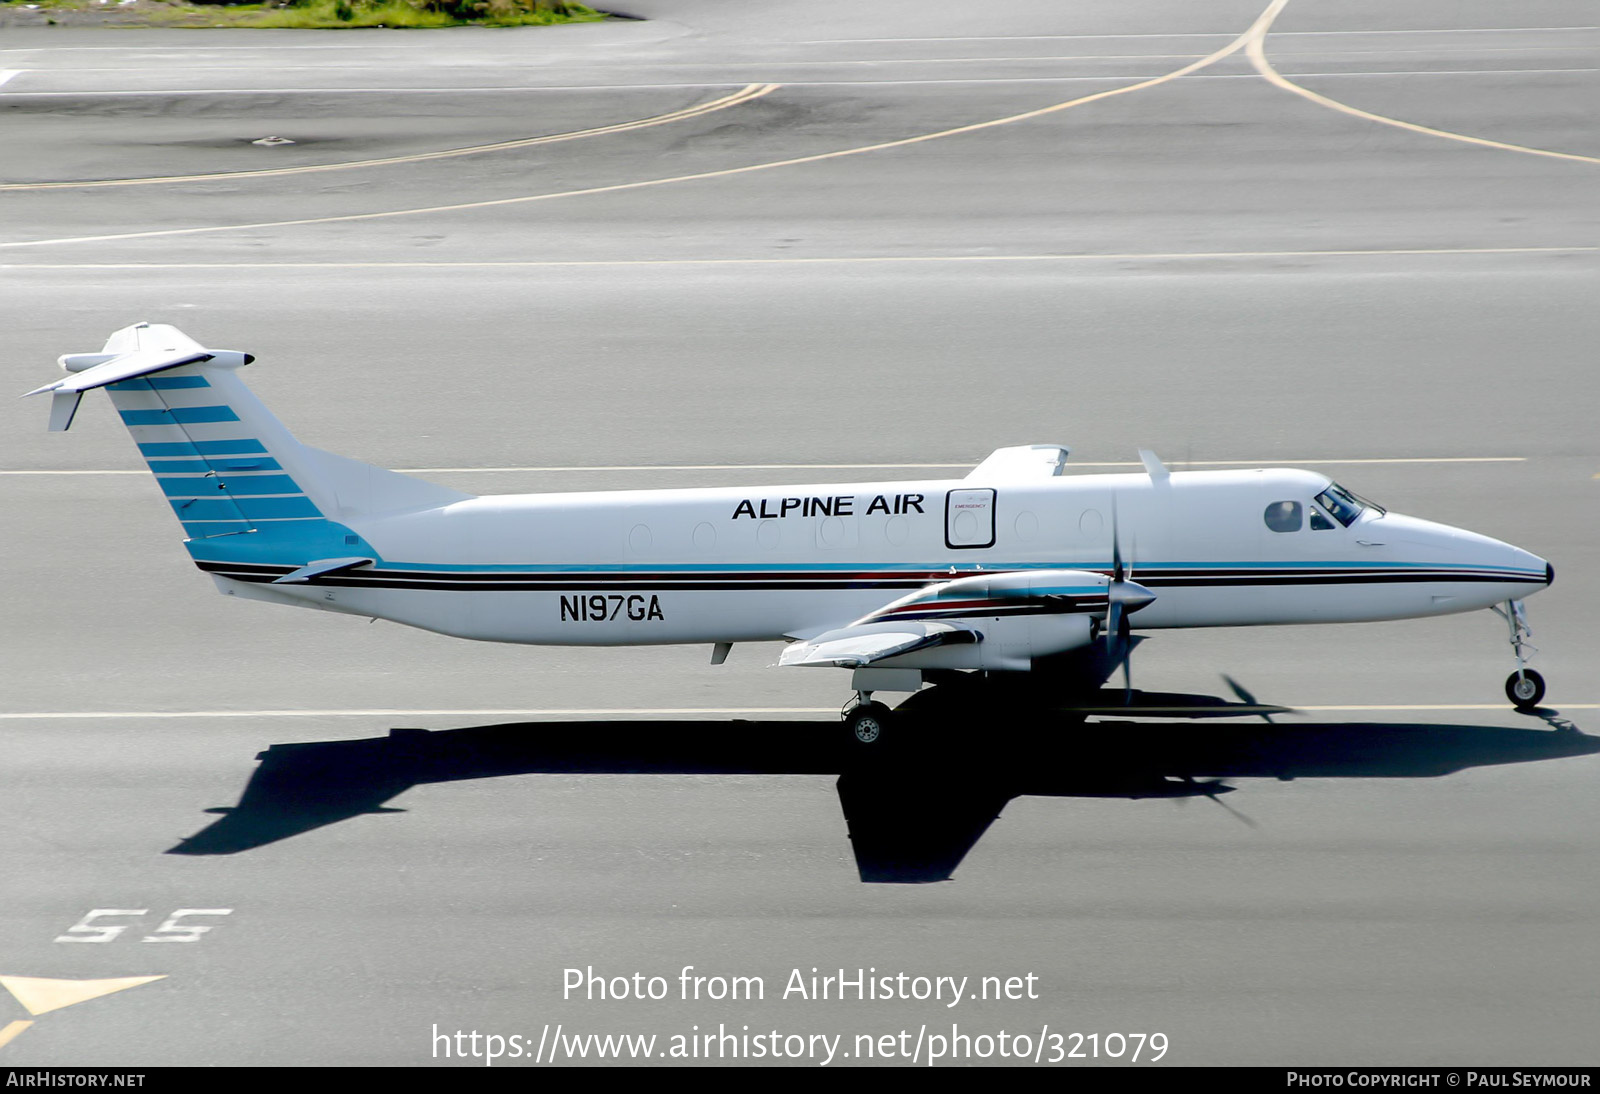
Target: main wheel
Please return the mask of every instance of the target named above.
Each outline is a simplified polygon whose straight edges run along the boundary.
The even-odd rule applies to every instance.
[[[875,745],[880,742],[890,720],[890,710],[883,704],[869,701],[852,708],[845,716],[844,723],[849,739],[859,746]]]
[[[1516,709],[1526,711],[1537,707],[1545,696],[1546,686],[1543,677],[1534,670],[1524,669],[1508,677],[1505,686],[1505,693]]]

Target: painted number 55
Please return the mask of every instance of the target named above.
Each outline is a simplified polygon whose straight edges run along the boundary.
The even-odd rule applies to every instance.
[[[148,909],[93,909],[64,933],[55,938],[55,942],[107,943],[118,937],[132,924],[125,923],[96,923],[96,919],[106,919],[114,917],[140,917],[148,914]],[[180,908],[171,913],[161,925],[141,940],[145,942],[196,942],[216,925],[180,922],[187,917],[230,915],[233,909]]]

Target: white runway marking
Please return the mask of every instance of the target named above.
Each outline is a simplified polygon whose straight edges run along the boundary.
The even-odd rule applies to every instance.
[[[816,470],[844,470],[855,469],[878,470],[969,468],[975,466],[979,459],[952,463],[819,464],[683,465],[647,465],[475,468],[428,468],[408,469],[407,473],[419,474],[426,473],[616,471]],[[1253,467],[1288,463],[1294,465],[1399,464],[1492,463],[1526,462],[1526,457],[1489,456],[1485,457],[1416,457],[1325,459],[1218,460],[1170,461],[1177,470],[1192,467]],[[1140,461],[1090,462],[1069,460],[1069,468],[1143,468]]]
[[[200,95],[207,96],[238,95],[347,94],[372,95],[491,93],[615,90],[696,89],[721,86],[718,82],[686,81],[669,83],[513,85],[445,87],[410,87],[196,88],[149,89],[144,90],[40,91],[17,93],[9,97],[61,98]],[[1101,76],[931,79],[919,80],[887,80],[789,81],[781,86],[802,87],[949,84],[1100,82],[1148,78],[1134,75],[1107,75]],[[1254,79],[1253,75],[1246,73],[1241,78]]]
[[[643,708],[449,708],[427,709],[382,708],[351,709],[347,708],[180,711],[84,711],[12,712],[0,713],[0,720],[92,720],[333,718],[337,717],[426,718],[532,717],[631,717],[824,715],[838,716],[838,706],[818,707],[758,707],[736,708],[703,707]],[[1513,713],[1504,702],[1476,704],[1307,705],[1291,707],[1298,713],[1446,712],[1468,712],[1487,711]],[[1564,704],[1549,709],[1558,712],[1600,709],[1600,703]],[[1238,717],[1253,718],[1259,715],[1241,713]],[[1129,709],[1127,715],[1138,715],[1138,709]]]
[[[1326,49],[1291,51],[1274,50],[1274,55],[1280,57],[1314,57],[1323,58],[1346,57],[1386,57],[1413,54],[1433,55],[1442,54],[1469,54],[1476,55],[1500,53],[1571,52],[1580,47],[1563,45],[1559,46],[1486,46],[1440,47],[1409,49]]]
[[[1134,75],[1110,76],[993,77],[987,78],[816,80],[787,80],[781,85],[786,88],[908,86],[967,84],[1048,84],[1082,82],[1108,82],[1147,78]],[[1592,73],[1600,70],[1592,67],[1572,68],[1490,68],[1466,70],[1351,70],[1320,72],[1294,72],[1289,74],[1299,78],[1478,76],[1536,74]],[[1255,73],[1195,73],[1185,78],[1193,80],[1253,80],[1259,78]]]
[[[400,468],[394,470],[407,474],[556,473],[637,472],[888,470],[927,470],[968,469],[976,466],[981,456],[970,460],[944,463],[858,463],[649,465],[600,465]],[[1274,458],[1259,460],[1169,460],[1174,469],[1285,466],[1400,464],[1466,464],[1526,462],[1527,457],[1503,456],[1461,457],[1321,458],[1314,459]],[[0,469],[0,476],[70,476],[145,475],[151,473],[145,469]],[[1139,461],[1095,462],[1069,462],[1069,468],[1094,469],[1136,469],[1144,467]]]
[[[0,85],[3,85],[15,77],[22,74],[25,70],[8,70],[0,69]]]
[[[1493,704],[1399,704],[1377,705],[1313,705],[1294,707],[1297,712],[1370,712],[1445,711],[1505,711],[1510,713],[1511,709],[1505,703]],[[1546,708],[1553,712],[1600,709],[1600,703],[1582,704],[1561,704],[1559,708],[1554,706]]]
[[[1,720],[55,719],[60,720],[165,719],[352,717],[416,718],[467,717],[597,716],[612,717],[622,716],[663,717],[667,716],[837,714],[837,706],[818,708],[778,707],[748,708],[545,708],[541,709],[511,708],[403,709],[391,708],[353,709],[166,711],[132,711],[0,713]]]
[[[878,38],[807,40],[792,43],[798,45],[837,45],[841,44],[940,41],[1101,40],[1158,38],[1223,38],[1235,36],[1236,31],[1180,32],[1131,34],[1111,34]],[[1281,36],[1328,36],[1535,32],[1539,33],[1600,30],[1600,26],[1565,26],[1561,27],[1509,27],[1366,30],[1297,31],[1279,32]],[[150,52],[177,53],[179,46],[73,46],[17,47],[0,49],[0,55],[18,53],[90,52]],[[304,51],[371,50],[369,45],[297,44],[275,44],[268,46],[239,46],[211,45],[196,47],[198,52],[245,51],[259,52],[300,50]]]
[[[619,471],[822,470],[884,470],[969,468],[975,466],[979,459],[948,463],[797,464],[697,465],[606,465],[527,467],[439,468],[406,469],[406,473],[418,474],[429,473]],[[1274,460],[1217,460],[1171,461],[1176,468],[1197,467],[1252,467],[1280,463],[1291,463],[1297,466],[1309,464],[1373,464],[1526,462],[1526,457],[1489,456],[1485,457],[1422,457]],[[1090,462],[1068,460],[1068,468],[1143,468],[1140,461]]]
[[[724,82],[691,81],[670,83],[511,85],[444,87],[419,87],[197,88],[35,91],[10,93],[9,98],[162,97],[185,96],[344,94],[369,95],[498,93],[565,91],[676,89],[700,89],[719,86]],[[1019,84],[1052,84],[1154,79],[1159,77],[1136,74],[1109,75],[911,79],[785,80],[780,86],[791,88]],[[1594,67],[1560,68],[1493,68],[1462,70],[1350,70],[1326,72],[1293,72],[1288,74],[1298,78],[1471,76],[1582,73],[1600,71]],[[1195,73],[1188,78],[1198,80],[1254,80],[1260,77],[1253,73]]]
[[[655,62],[638,66],[654,70],[687,69],[825,67],[829,66],[967,63],[998,63],[1117,60],[1138,59],[1165,60],[1198,58],[1201,54],[1192,52],[1122,54],[922,57],[832,58],[825,60],[799,60],[777,59]],[[84,73],[150,72],[146,67],[107,66],[69,70],[75,74]],[[302,66],[273,66],[272,72],[286,72],[299,70],[324,72],[326,67],[319,65]],[[185,67],[186,71],[205,71],[215,67],[238,71],[230,66],[195,64]]]
[[[1593,66],[1572,68],[1519,68],[1515,69],[1491,68],[1464,70],[1382,70],[1360,71],[1296,72],[1288,74],[1300,78],[1370,77],[1396,76],[1414,77],[1421,76],[1468,76],[1526,74],[1585,73],[1597,71]],[[1250,74],[1205,74],[1197,79],[1226,79],[1253,78]]]
[[[287,262],[256,263],[252,262],[172,263],[129,262],[121,263],[0,263],[0,270],[88,270],[111,271],[246,269],[446,269],[462,268],[509,269],[562,267],[665,266],[712,266],[1012,262],[1054,262],[1122,260],[1238,259],[1255,258],[1492,255],[1584,253],[1600,250],[1596,245],[1565,246],[1342,249],[1190,252],[1120,252],[1065,254],[998,255],[904,255],[897,256],[638,259],[464,261]]]
[[[196,52],[247,51],[259,52],[297,50],[371,50],[371,45],[303,45],[275,44],[269,47],[210,45],[204,47],[152,46],[63,46],[17,47],[0,49],[0,54],[21,53],[91,52],[158,52],[176,54],[194,48]]]
[[[829,45],[867,43],[1070,40],[1102,40],[1182,38],[1200,37],[1221,38],[1234,36],[1234,31],[1216,32],[1184,32],[1125,34],[933,37],[873,38],[810,40],[796,44]],[[1282,37],[1299,36],[1315,37],[1320,36],[1405,35],[1467,33],[1490,33],[1591,31],[1600,29],[1594,26],[1572,26],[1568,27],[1520,27],[1365,30],[1299,31],[1278,32]]]

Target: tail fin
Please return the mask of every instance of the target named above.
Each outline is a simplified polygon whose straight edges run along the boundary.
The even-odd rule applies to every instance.
[[[63,356],[59,364],[73,375],[27,394],[52,393],[51,430],[69,429],[82,393],[104,387],[187,533],[192,554],[258,555],[324,557],[330,549],[350,556],[365,541],[338,522],[363,516],[435,507],[472,496],[321,451],[299,443],[244,384],[235,372],[254,358],[238,351],[207,350],[172,326],[142,323],[114,332],[101,353]]]

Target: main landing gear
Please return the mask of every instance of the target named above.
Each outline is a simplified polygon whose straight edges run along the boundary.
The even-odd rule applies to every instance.
[[[871,692],[857,692],[855,697],[842,713],[843,722],[849,742],[858,747],[879,745],[885,732],[889,728],[892,716],[889,708],[885,705],[870,699]]]
[[[1523,603],[1519,600],[1508,600],[1503,607],[1496,605],[1491,609],[1507,621],[1510,641],[1517,664],[1517,670],[1508,677],[1505,684],[1505,694],[1519,712],[1537,709],[1545,694],[1546,686],[1542,675],[1526,667],[1527,658],[1536,650],[1528,640],[1532,635],[1527,623]]]

